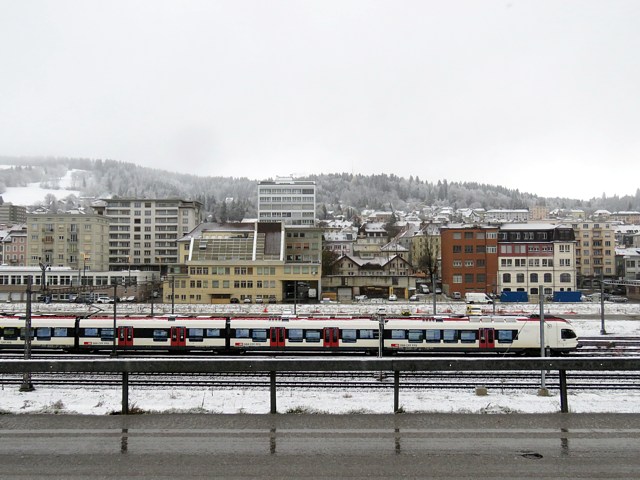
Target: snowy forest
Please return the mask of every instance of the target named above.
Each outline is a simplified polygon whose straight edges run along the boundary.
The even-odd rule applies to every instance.
[[[202,202],[208,221],[233,221],[257,217],[257,181],[246,178],[210,177],[182,174],[111,160],[74,159],[68,158],[22,158],[0,157],[0,165],[7,165],[0,170],[0,196],[9,187],[23,187],[38,182],[42,188],[60,188],[59,181],[71,170],[72,182],[65,188],[80,192],[80,196],[50,195],[38,205],[61,211],[88,205],[94,200],[102,198],[177,198]],[[608,197],[604,195],[585,201],[567,198],[544,198],[533,194],[498,186],[468,182],[431,181],[416,177],[403,178],[392,174],[365,175],[341,173],[306,176],[304,180],[316,181],[318,216],[320,220],[339,214],[349,219],[358,216],[363,209],[403,211],[419,211],[425,207],[449,206],[454,208],[515,209],[529,208],[535,205],[544,205],[550,208],[582,209],[589,213],[599,209],[614,211],[640,210],[640,188],[633,195]]]

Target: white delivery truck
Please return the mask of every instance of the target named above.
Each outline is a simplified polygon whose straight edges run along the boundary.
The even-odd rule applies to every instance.
[[[489,296],[484,293],[478,292],[467,292],[465,295],[465,302],[469,304],[492,304],[493,300]]]

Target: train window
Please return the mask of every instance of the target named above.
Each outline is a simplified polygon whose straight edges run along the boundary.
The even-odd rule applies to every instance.
[[[252,341],[257,342],[266,342],[267,338],[267,330],[265,329],[253,329],[252,332]]]
[[[187,330],[188,338],[191,341],[199,341],[199,342],[203,341],[203,339],[204,329],[200,328],[190,328]]]
[[[249,338],[249,329],[236,329],[236,338]]]
[[[3,335],[5,340],[15,340],[18,338],[18,334],[19,332],[17,328],[7,327],[5,327],[4,330]]]
[[[114,337],[114,329],[112,328],[102,328],[101,331],[101,340],[104,341],[113,341]]]
[[[363,330],[360,330],[360,338],[363,339],[375,339],[376,337],[376,331],[372,329],[367,329]]]
[[[36,339],[39,340],[45,341],[47,340],[51,340],[51,328],[49,327],[38,327],[36,330]]]
[[[160,341],[165,342],[168,338],[168,331],[164,329],[154,329],[153,332],[153,341]]]
[[[497,338],[499,343],[512,343],[514,339],[514,332],[511,330],[498,330],[497,333]]]
[[[85,328],[84,331],[84,336],[89,337],[97,337],[99,336],[98,332],[98,328]]]
[[[217,338],[221,337],[221,330],[218,328],[214,328],[216,329],[206,329],[206,336],[210,338]]]
[[[391,338],[394,339],[405,339],[406,337],[406,332],[405,330],[393,329],[391,332]]]
[[[305,334],[306,341],[309,342],[320,342],[321,338],[321,331],[319,330],[307,330]]]
[[[453,329],[447,329],[443,330],[443,338],[444,342],[451,343],[457,342],[457,331]]]
[[[408,335],[408,340],[411,342],[422,342],[424,338],[424,331],[422,330],[409,330]]]
[[[303,330],[301,329],[289,329],[288,332],[288,338],[290,342],[302,342],[303,340]]]
[[[460,333],[460,339],[462,343],[475,343],[477,338],[477,331],[462,330]]]
[[[441,330],[427,330],[426,333],[426,341],[428,342],[435,343],[439,343],[441,340]]]
[[[354,329],[343,329],[342,332],[342,341],[345,343],[355,343],[356,341],[356,330]]]
[[[66,337],[67,335],[67,328],[65,327],[54,327],[53,332],[53,336],[56,337]]]
[[[561,329],[561,339],[573,339],[577,337],[577,336],[574,330],[570,329]]]
[[[20,330],[20,335],[21,339],[24,339],[26,335],[26,328],[24,327],[23,326]],[[34,335],[35,333],[33,329],[31,329],[30,334],[31,338],[34,338]]]

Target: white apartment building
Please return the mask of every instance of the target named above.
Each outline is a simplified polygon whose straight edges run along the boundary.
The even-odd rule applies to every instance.
[[[535,296],[539,296],[539,287],[542,286],[544,295],[551,295],[556,291],[576,291],[576,277],[575,254],[576,244],[573,229],[567,226],[558,226],[550,224],[509,224],[501,226],[498,235],[498,291],[521,291]]]
[[[202,206],[201,202],[178,199],[158,199],[116,198],[112,199],[103,199],[91,206],[97,213],[110,219],[109,238],[109,270],[131,269],[148,270],[161,270],[170,264],[177,264],[179,260],[177,240],[195,228],[202,221]]]
[[[277,177],[275,181],[261,181],[258,185],[258,221],[265,222],[281,221],[287,225],[302,226],[316,226],[316,182],[295,180],[291,177]]]
[[[485,214],[485,221],[490,222],[526,222],[530,220],[531,216],[529,210],[525,209],[494,209],[490,210],[487,210]]]

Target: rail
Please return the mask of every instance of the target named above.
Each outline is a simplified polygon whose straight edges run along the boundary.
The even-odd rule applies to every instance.
[[[133,373],[161,373],[165,374],[247,372],[268,372],[270,376],[270,412],[276,414],[276,374],[283,372],[338,372],[353,371],[394,372],[394,413],[400,410],[399,396],[401,372],[442,371],[558,371],[562,413],[568,413],[567,371],[640,371],[640,357],[613,358],[609,357],[571,358],[540,357],[532,358],[412,358],[340,358],[320,359],[286,358],[280,359],[266,358],[244,359],[187,359],[183,360],[143,359],[43,360],[6,360],[0,363],[0,373],[99,373],[120,373],[122,377],[122,414],[128,414],[129,375]]]

